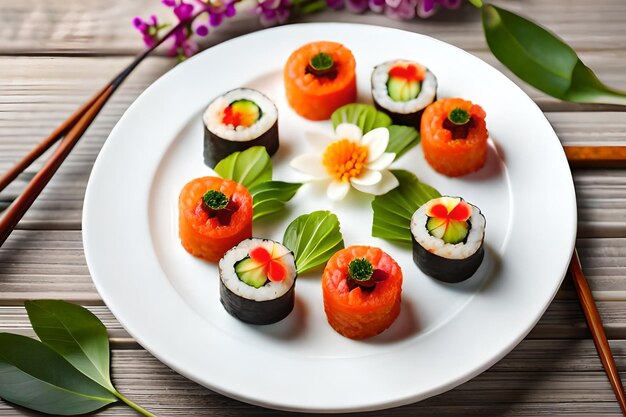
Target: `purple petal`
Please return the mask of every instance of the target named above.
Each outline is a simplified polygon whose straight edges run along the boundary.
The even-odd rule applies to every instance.
[[[218,26],[222,23],[223,17],[224,16],[220,13],[218,12],[216,13],[210,13],[209,16],[209,21],[210,25],[214,27]]]
[[[368,0],[347,0],[346,4],[346,8],[351,12],[356,13],[361,13],[365,11],[368,7]]]
[[[138,16],[134,18],[133,19],[133,26],[136,28],[141,30],[141,28],[144,24],[143,20],[139,17]]]
[[[181,2],[179,5],[174,8],[174,13],[179,20],[185,20],[189,19],[192,15],[193,11],[193,5],[186,3]]]
[[[208,27],[205,25],[199,25],[196,29],[195,31],[197,35],[203,37],[208,35],[209,31]]]
[[[226,7],[224,14],[227,17],[233,17],[236,13],[236,11],[234,3],[229,3]]]
[[[327,6],[335,10],[338,10],[343,8],[344,6],[344,1],[342,0],[326,0],[326,2]]]
[[[175,7],[176,3],[176,1],[174,0],[162,0],[162,4],[163,4],[168,7]]]

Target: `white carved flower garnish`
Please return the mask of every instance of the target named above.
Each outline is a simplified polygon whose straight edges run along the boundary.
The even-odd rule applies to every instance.
[[[310,176],[315,180],[328,181],[327,195],[332,200],[340,200],[344,198],[351,186],[362,192],[375,195],[380,195],[386,193],[399,185],[398,179],[387,169],[395,158],[395,154],[385,152],[389,141],[389,130],[383,127],[374,129],[363,135],[360,128],[356,125],[348,123],[342,123],[336,128],[334,137],[328,137],[318,133],[308,132],[306,136],[308,140],[318,152],[303,154],[293,159],[289,166]]]

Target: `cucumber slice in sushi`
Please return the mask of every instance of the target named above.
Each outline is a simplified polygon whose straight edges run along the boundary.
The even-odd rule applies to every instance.
[[[263,325],[277,322],[285,318],[293,309],[295,302],[295,283],[297,275],[294,255],[289,249],[277,242],[267,239],[251,238],[243,241],[228,251],[220,261],[218,266],[220,279],[220,300],[226,311],[234,317],[246,323]],[[257,252],[261,252],[261,256],[256,256]]]
[[[278,114],[276,106],[267,96],[256,90],[244,88],[240,88],[228,92],[214,99],[203,114],[204,130],[204,158],[205,164],[212,168],[221,160],[234,152],[242,151],[254,146],[264,146],[271,157],[279,148],[278,129]]]
[[[413,99],[417,97],[421,89],[421,83],[417,81],[409,81],[394,77],[390,76],[387,85],[388,94],[391,99],[397,102],[405,102]]]

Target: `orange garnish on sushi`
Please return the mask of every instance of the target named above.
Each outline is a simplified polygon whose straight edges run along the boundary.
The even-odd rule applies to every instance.
[[[455,244],[463,241],[467,236],[469,229],[469,225],[468,221],[471,216],[472,212],[470,205],[460,198],[446,197],[442,197],[434,200],[430,207],[425,211],[428,218],[426,226],[430,235],[441,239],[446,243],[450,243]]]
[[[419,67],[413,64],[404,65],[398,65],[391,68],[388,72],[389,76],[402,79],[408,81],[423,81],[425,77],[425,70],[423,67]]]
[[[278,282],[284,279],[286,274],[285,267],[282,262],[278,261],[269,251],[262,247],[256,247],[249,252],[250,258],[257,263],[260,268],[264,268],[266,274],[269,280],[274,282]]]

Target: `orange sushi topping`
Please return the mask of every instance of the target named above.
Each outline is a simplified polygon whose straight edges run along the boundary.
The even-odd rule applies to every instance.
[[[414,64],[409,64],[405,66],[403,65],[398,65],[391,68],[388,72],[389,76],[406,80],[407,81],[424,81],[426,71],[424,67],[419,66],[419,67]]]
[[[339,181],[347,182],[352,178],[359,176],[364,168],[368,157],[368,147],[360,145],[352,140],[346,139],[341,139],[330,144],[323,153],[322,162],[328,173],[334,178]]]
[[[265,272],[269,280],[274,282],[278,282],[283,280],[286,274],[284,264],[267,251],[264,247],[256,247],[249,252],[250,258],[259,264],[259,266],[265,269]]]

